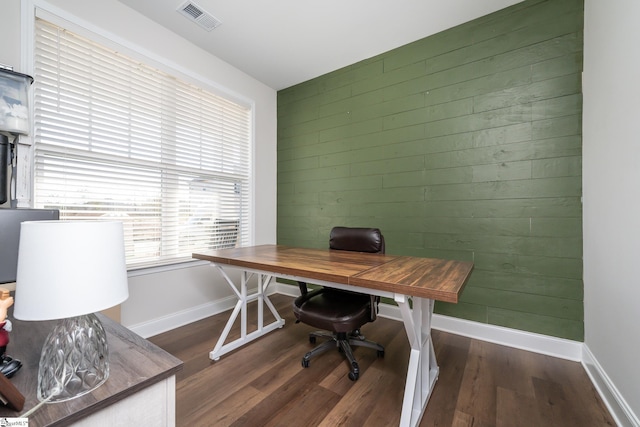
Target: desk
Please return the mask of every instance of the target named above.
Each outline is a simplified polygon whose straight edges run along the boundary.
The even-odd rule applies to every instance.
[[[92,392],[69,401],[45,404],[29,417],[29,427],[54,426],[128,426],[151,425],[175,426],[175,375],[182,367],[182,362],[168,353],[103,315],[98,314],[107,334],[109,349],[110,374],[108,380]],[[7,351],[9,355],[22,361],[23,366],[10,381],[25,397],[24,413],[37,405],[36,389],[39,360],[43,342],[55,323],[51,321],[41,322],[27,322],[12,319],[13,326]],[[18,417],[19,413],[0,405],[0,417]]]
[[[417,426],[424,412],[439,372],[430,335],[431,321],[435,299],[456,303],[473,267],[470,262],[373,254],[344,251],[296,248],[277,245],[263,245],[192,254],[194,258],[209,261],[221,274],[235,293],[238,300],[229,320],[209,357],[213,360],[273,330],[284,326],[284,321],[271,303],[266,292],[270,283],[277,277],[392,298],[399,306],[411,348],[400,422],[400,426]],[[258,300],[258,328],[248,334],[246,316],[247,302]],[[235,341],[224,343],[239,314],[241,315],[241,336]],[[227,273],[226,269],[241,269],[241,281],[237,287]],[[258,280],[257,292],[248,295],[247,283],[254,273]],[[264,325],[263,316],[264,305],[268,308],[276,319],[271,324]]]

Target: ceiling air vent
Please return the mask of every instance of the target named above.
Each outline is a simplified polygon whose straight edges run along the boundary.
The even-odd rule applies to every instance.
[[[221,24],[221,22],[213,16],[205,11],[200,7],[191,1],[187,1],[176,10],[190,20],[195,22],[203,28],[208,31],[212,30]]]

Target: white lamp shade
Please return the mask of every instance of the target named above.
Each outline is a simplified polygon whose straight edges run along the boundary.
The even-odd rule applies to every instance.
[[[128,283],[125,258],[123,226],[121,222],[111,221],[31,221],[22,223],[21,228],[17,272],[14,313],[15,319],[36,321],[68,318],[92,313],[112,307],[128,299]]]

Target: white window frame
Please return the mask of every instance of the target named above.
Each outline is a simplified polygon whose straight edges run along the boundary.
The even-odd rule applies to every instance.
[[[249,181],[248,234],[249,245],[254,244],[255,238],[256,195],[255,190],[256,169],[255,164],[255,105],[254,101],[233,91],[214,81],[181,66],[169,59],[147,50],[113,33],[77,17],[43,0],[21,0],[21,39],[25,44],[22,49],[21,68],[32,74],[34,70],[35,30],[35,17],[41,18],[75,33],[118,51],[167,73],[232,101],[248,106],[251,111],[251,129],[249,154],[252,162]],[[22,134],[17,142],[18,172],[15,195],[17,207],[33,207],[33,198],[34,172],[32,136]],[[151,266],[129,271],[130,276],[184,268],[190,265],[200,265],[201,261],[194,260],[188,262]],[[33,93],[30,93],[30,106],[33,111]]]

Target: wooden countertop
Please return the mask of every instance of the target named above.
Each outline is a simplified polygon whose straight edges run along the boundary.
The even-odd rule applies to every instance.
[[[210,261],[220,264],[259,270],[276,274],[288,275],[385,291],[406,295],[457,303],[461,293],[473,268],[473,262],[375,254],[336,250],[300,248],[277,245],[260,245],[249,247],[228,249],[192,254],[193,258]]]
[[[106,330],[109,349],[110,375],[105,383],[90,393],[69,401],[45,404],[29,417],[29,427],[52,426],[65,426],[96,412],[158,382],[175,375],[183,367],[181,361],[155,345],[101,314],[97,314]],[[36,396],[36,389],[39,359],[43,342],[55,323],[51,322],[28,322],[16,320],[9,316],[13,325],[7,350],[8,355],[22,361],[23,366],[10,380],[13,384],[25,397],[25,404],[22,412],[17,412],[0,405],[0,417],[18,417],[39,403]]]

